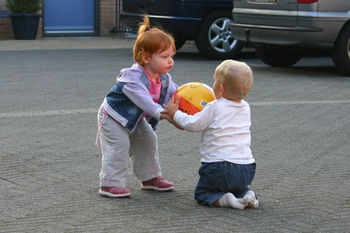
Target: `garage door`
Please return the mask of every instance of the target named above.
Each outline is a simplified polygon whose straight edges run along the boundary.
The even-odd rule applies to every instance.
[[[96,25],[95,6],[96,8],[95,0],[44,0],[43,23],[44,21],[44,35],[61,34],[96,34]]]

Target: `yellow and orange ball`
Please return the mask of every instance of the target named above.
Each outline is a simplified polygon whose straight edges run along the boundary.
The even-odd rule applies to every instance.
[[[213,91],[211,87],[203,83],[199,82],[189,82],[179,87],[177,91],[176,91],[174,95],[174,100],[176,101],[180,97],[179,110],[188,114],[192,115],[202,110],[206,104],[214,100],[215,96]]]

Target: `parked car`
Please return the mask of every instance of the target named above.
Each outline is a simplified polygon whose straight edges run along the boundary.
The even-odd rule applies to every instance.
[[[181,48],[186,40],[194,40],[197,48],[201,54],[209,58],[216,59],[224,59],[231,58],[237,55],[243,47],[243,43],[237,40],[233,37],[229,27],[232,20],[232,10],[233,4],[232,0],[124,0],[122,4],[122,9],[120,15],[120,19],[122,24],[127,26],[136,31],[145,14],[147,14],[150,19],[151,26],[160,27],[169,32],[174,36],[177,49]]]
[[[350,0],[233,0],[234,6],[232,13],[233,15],[233,22],[230,27],[235,38],[256,46],[257,55],[265,63],[272,66],[290,66],[298,62],[302,55],[303,50],[307,48],[330,51],[337,70],[342,74],[350,76]]]

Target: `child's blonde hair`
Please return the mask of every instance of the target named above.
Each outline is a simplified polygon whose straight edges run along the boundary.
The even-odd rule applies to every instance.
[[[245,63],[232,60],[225,60],[217,67],[214,74],[217,80],[224,86],[225,92],[225,96],[229,98],[236,99],[241,99],[246,98],[252,87],[253,81],[253,74],[251,68]]]
[[[140,26],[138,30],[138,34],[133,49],[133,53],[134,59],[139,65],[144,65],[143,56],[151,56],[155,53],[159,53],[164,51],[168,49],[169,47],[173,47],[175,53],[176,49],[174,39],[170,34],[158,28],[151,28],[148,16],[144,16],[144,21]]]

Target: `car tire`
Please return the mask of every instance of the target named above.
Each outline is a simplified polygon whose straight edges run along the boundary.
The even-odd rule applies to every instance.
[[[178,50],[185,44],[186,40],[175,34],[173,36],[175,43],[176,50]]]
[[[295,64],[301,59],[301,55],[297,52],[282,46],[270,45],[262,45],[257,47],[256,48],[256,53],[260,60],[261,60],[266,64],[275,67],[287,67],[291,66]]]
[[[339,35],[337,39],[334,47],[332,51],[332,58],[336,68],[339,73],[346,76],[350,76],[350,24],[349,24],[343,28]]]
[[[230,30],[230,24],[232,21],[232,12],[228,11],[218,11],[208,15],[204,20],[200,28],[199,32],[195,41],[196,46],[200,53],[208,58],[213,59],[227,59],[236,57],[239,53],[243,47],[244,43],[233,38],[232,33]]]

